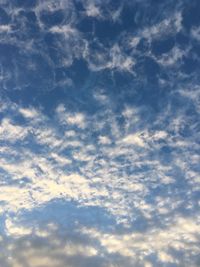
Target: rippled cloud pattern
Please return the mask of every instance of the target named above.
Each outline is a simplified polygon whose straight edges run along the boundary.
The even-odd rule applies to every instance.
[[[200,15],[200,2],[196,0],[159,1],[149,0],[0,0],[0,267],[189,267],[200,267]]]

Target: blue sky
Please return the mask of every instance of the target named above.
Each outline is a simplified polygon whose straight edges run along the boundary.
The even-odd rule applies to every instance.
[[[175,267],[200,266],[200,84],[200,2],[196,0],[191,1],[119,0],[0,0],[0,252],[0,267]]]

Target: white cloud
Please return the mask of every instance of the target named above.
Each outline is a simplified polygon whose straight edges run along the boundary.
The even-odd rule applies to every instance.
[[[184,117],[177,116],[167,127],[163,127],[163,121],[169,114],[164,114],[155,121],[155,125],[163,130],[152,130],[154,126],[148,131],[148,126],[140,124],[140,109],[128,106],[120,114],[120,118],[124,119],[123,126],[119,125],[116,119],[116,115],[112,112],[110,107],[101,114],[75,116],[82,113],[68,112],[64,105],[58,105],[54,117],[50,119],[43,114],[42,121],[26,120],[26,126],[22,126],[7,119],[7,125],[14,125],[17,130],[10,145],[1,149],[0,166],[10,180],[10,185],[3,181],[3,189],[0,193],[0,198],[4,203],[3,212],[15,212],[25,209],[30,210],[46,203],[54,199],[76,200],[80,205],[94,205],[104,208],[115,217],[116,221],[128,227],[132,219],[133,206],[147,220],[151,220],[155,211],[160,217],[170,213],[171,209],[176,208],[173,203],[170,210],[168,200],[163,200],[161,206],[153,207],[146,201],[146,197],[154,188],[165,187],[169,190],[170,184],[176,183],[176,173],[173,169],[180,168],[185,174],[185,179],[190,180],[190,186],[194,189],[198,182],[196,174],[192,173],[190,169],[190,162],[183,162],[179,155],[173,154],[176,158],[170,165],[165,163],[159,157],[163,143],[172,146],[176,149],[180,141],[179,130],[184,121]],[[28,139],[21,150],[13,145],[22,132],[30,132],[31,146]],[[20,111],[27,117],[35,116],[37,119],[38,110],[15,108]],[[176,128],[177,140],[168,134]],[[184,200],[177,199],[177,208]],[[40,154],[36,153],[32,147],[39,148]],[[91,140],[91,135],[95,132],[95,137]],[[194,163],[199,159],[191,158]],[[84,128],[80,125],[84,122]]]
[[[64,25],[60,26],[53,26],[50,30],[50,32],[54,33],[63,34],[67,37],[68,36],[77,34],[77,30],[73,28],[69,25]]]
[[[36,109],[32,108],[31,109],[25,108],[20,108],[19,111],[25,118],[31,119],[36,118],[40,115],[38,111]]]
[[[9,25],[0,25],[0,33],[10,32],[11,30],[11,26]]]
[[[132,56],[128,55],[123,51],[123,47],[121,47],[117,44],[115,44],[110,48],[105,47],[99,42],[97,42],[96,46],[98,46],[98,49],[89,48],[89,46],[85,51],[85,58],[88,63],[90,69],[94,71],[100,71],[105,69],[112,70],[116,70],[122,72],[126,72],[133,73],[133,67],[135,64],[134,58]]]
[[[37,143],[43,145],[51,146],[52,148],[61,147],[61,146],[63,143],[63,142],[62,138],[59,137],[56,132],[55,129],[53,129],[47,125],[44,125],[44,126],[33,128],[32,127],[32,131],[36,140]]]
[[[67,112],[64,106],[62,104],[57,107],[56,111],[59,119],[62,124],[67,124],[72,126],[76,126],[83,129],[84,128],[86,127],[87,121],[86,123],[86,118],[84,114],[79,112],[75,113],[73,113]]]
[[[130,134],[123,138],[123,140],[122,140],[125,144],[130,145],[135,145],[141,147],[145,147],[146,145],[144,140],[142,136],[142,133],[133,133],[135,134]]]
[[[39,13],[43,11],[50,12],[54,12],[58,10],[66,10],[66,12],[72,12],[71,8],[72,9],[73,8],[72,4],[70,0],[61,0],[58,2],[56,2],[52,0],[47,0],[49,1],[44,0],[40,0],[38,4],[37,6],[36,4],[35,10],[38,14]]]
[[[85,265],[91,264],[91,259],[94,264],[97,259],[98,266],[103,266],[101,262],[103,258],[99,258],[99,253],[97,245],[91,243],[89,239],[83,237],[75,230],[69,232],[64,229],[61,230],[65,232],[65,234],[60,235],[61,226],[54,223],[46,223],[45,227],[41,225],[34,226],[30,236],[27,232],[23,223],[15,220],[6,223],[9,225],[9,239],[6,241],[0,237],[0,244],[1,252],[0,259],[3,266],[6,261],[10,266],[22,267],[26,266],[35,267],[47,266],[54,267],[69,266],[73,267],[76,266],[81,267],[83,263]],[[19,222],[23,225],[18,226]]]
[[[22,126],[12,124],[12,123],[8,118],[4,118],[2,122],[1,121],[0,130],[0,140],[6,141],[15,142],[19,140],[23,140],[28,134],[28,129],[26,128],[20,127]]]
[[[94,98],[102,104],[107,104],[109,102],[108,97],[104,91],[103,89],[99,89],[99,87],[97,91],[95,91],[94,96]]]
[[[111,144],[111,141],[109,137],[107,136],[99,136],[99,144],[106,145],[107,145]]]
[[[168,135],[169,134],[165,131],[161,131],[163,130],[159,131],[156,131],[154,135],[153,133],[153,139],[157,140],[162,139],[166,139]]]
[[[138,45],[140,41],[140,37],[135,37],[131,38],[131,39],[129,43],[132,48],[134,48]]]
[[[71,244],[67,244],[66,246],[65,244],[64,250],[67,255],[72,256],[79,255],[77,256],[89,257],[96,256],[98,253],[97,249],[91,246],[86,246],[74,244],[75,245]]]
[[[67,165],[72,163],[73,162],[69,159],[63,156],[58,155],[58,154],[53,152],[52,154],[51,152],[51,157],[58,163],[62,165]]]
[[[166,253],[167,252],[162,251],[158,253],[158,257],[161,262],[165,262],[166,263],[167,262],[174,263],[174,261],[173,257]]]
[[[192,28],[191,33],[192,37],[198,41],[200,41],[200,27],[194,27],[196,28]]]
[[[187,252],[183,257],[184,262],[184,257],[188,254],[192,255],[193,251],[197,256],[200,251],[197,245],[198,243],[198,239],[196,236],[200,229],[200,227],[197,221],[197,218],[189,219],[181,217],[177,217],[175,223],[171,222],[169,226],[164,229],[159,229],[155,226],[151,229],[144,233],[134,232],[126,234],[116,234],[104,233],[95,229],[89,229],[83,228],[82,232],[98,240],[102,246],[106,249],[109,254],[116,253],[121,255],[125,257],[129,257],[133,259],[141,259],[144,263],[148,256],[155,253],[158,256],[159,260],[166,263],[169,262],[177,264],[181,264],[182,260],[169,253],[170,248],[178,249],[176,250],[182,249],[182,251]]]
[[[170,52],[165,54],[156,61],[158,62],[164,66],[171,66],[175,64],[179,61],[182,60],[183,57],[187,54],[187,50],[182,50],[179,48],[175,46],[170,50]]]
[[[109,99],[109,88],[94,88],[94,97],[98,102],[99,111],[92,115],[76,111],[68,110],[66,106],[61,104],[57,108],[55,116],[49,118],[33,107],[27,108],[6,104],[0,107],[3,118],[0,125],[0,139],[4,144],[0,149],[1,186],[0,195],[0,214],[16,213],[20,216],[20,211],[30,211],[55,199],[75,200],[79,206],[95,206],[100,207],[113,216],[117,223],[121,224],[131,232],[122,233],[93,230],[85,230],[86,235],[94,237],[96,244],[100,244],[102,255],[120,255],[125,258],[136,259],[146,267],[154,266],[150,261],[152,255],[156,255],[161,264],[172,263],[182,266],[181,260],[169,253],[174,249],[181,251],[187,260],[191,255],[199,255],[198,239],[199,227],[199,218],[190,216],[183,218],[175,213],[184,206],[187,210],[196,207],[191,196],[199,190],[200,180],[198,170],[199,157],[195,154],[199,150],[198,123],[194,122],[192,115],[187,115],[190,105],[195,108],[195,112],[199,113],[199,87],[191,83],[190,88],[176,89],[175,93],[180,93],[179,97],[186,99],[188,105],[178,108],[175,114],[171,107],[156,115],[154,121],[149,122],[149,117],[143,119],[141,110],[133,106],[119,107],[124,110],[115,114],[116,102]],[[173,35],[182,30],[181,13],[174,13],[159,23],[132,34],[126,36],[132,49],[131,53],[126,52],[126,42],[121,42],[121,35],[107,46],[93,38],[88,42],[75,26],[81,21],[75,16],[73,0],[47,1],[41,0],[32,10],[36,15],[41,34],[50,34],[55,37],[54,51],[59,62],[52,62],[45,46],[38,52],[38,43],[42,41],[40,37],[33,40],[22,40],[26,35],[25,22],[21,20],[21,8],[10,10],[12,23],[22,25],[18,32],[18,37],[7,34],[4,41],[18,47],[23,58],[23,54],[20,49],[25,47],[31,55],[40,53],[54,71],[57,67],[70,66],[76,57],[87,61],[89,69],[95,71],[107,70],[133,73],[136,61],[141,55],[139,50],[135,49],[142,38],[147,38],[150,45],[154,39],[160,39]],[[50,244],[62,244],[60,252],[72,258],[77,255],[84,257],[97,257],[100,251],[91,243],[87,245],[67,244],[49,234],[48,230],[36,229],[35,234]],[[54,256],[61,254],[55,249],[49,250],[45,255],[44,248],[40,250],[31,246],[18,252],[30,267],[50,266],[54,267],[67,266]],[[150,56],[169,71],[171,67],[177,67],[190,49],[191,44],[184,51],[176,46],[168,53],[154,58],[147,48],[144,56]],[[23,236],[21,243],[26,236],[33,233],[31,229],[8,216],[5,222],[6,233],[16,239]],[[41,18],[42,11],[50,12],[64,11],[65,17],[61,24],[49,28]],[[107,14],[102,14],[103,7],[99,1],[88,1],[85,5],[87,16],[106,19]],[[8,80],[14,77],[10,71],[1,69],[0,80],[4,89]],[[119,22],[123,4],[116,10],[109,12],[109,19]],[[131,226],[136,227],[142,217],[147,226],[144,232],[130,231]],[[30,71],[37,71],[37,65],[24,57],[22,60]],[[199,28],[192,28],[191,33],[193,40],[199,40]],[[0,33],[4,34],[12,30],[10,25],[0,25]],[[58,85],[72,86],[72,80],[66,76]],[[179,182],[179,174],[182,178],[179,193],[173,183]],[[20,113],[26,119],[24,125],[17,120]],[[191,136],[181,137],[186,128],[190,130]],[[18,259],[10,264],[17,267],[22,265]],[[187,192],[184,200],[182,196],[182,183]],[[155,194],[161,194],[164,190],[165,196],[158,198]],[[124,94],[120,88],[119,101]],[[15,75],[20,70],[15,68]],[[80,17],[86,16],[83,11]],[[162,152],[166,146],[166,154]],[[188,266],[194,264],[186,262]],[[18,63],[14,57],[13,62]],[[137,91],[137,85],[133,90]],[[70,266],[74,265],[66,261]]]
[[[87,16],[92,17],[101,17],[101,13],[100,8],[96,5],[94,4],[96,3],[90,2],[89,2],[86,7],[86,12]]]
[[[159,23],[152,26],[148,27],[141,31],[142,32],[138,35],[151,40],[153,38],[159,38],[167,35],[176,33],[181,31],[182,27],[182,17],[181,13],[176,13],[174,14],[168,18],[163,20]]]
[[[108,68],[115,69],[115,68],[120,71],[125,71],[132,72],[132,68],[135,64],[135,63],[132,57],[125,54],[124,55],[120,48],[116,43],[111,49],[110,51],[110,55],[111,59],[107,66]]]
[[[86,124],[85,117],[82,113],[78,113],[72,114],[68,113],[70,114],[66,114],[66,122],[71,125],[75,125],[81,128],[85,128]]]
[[[10,236],[19,237],[21,236],[30,235],[32,231],[32,229],[28,227],[26,227],[22,225],[17,225],[15,221],[16,220],[10,219],[12,218],[7,218],[5,222],[5,225],[7,233]]]

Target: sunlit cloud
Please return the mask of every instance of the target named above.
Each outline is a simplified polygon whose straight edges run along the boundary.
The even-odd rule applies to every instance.
[[[65,0],[13,1],[3,0],[0,9],[0,249],[0,267],[84,267],[88,266],[107,267],[199,266],[200,186],[200,144],[199,125],[200,103],[199,70],[200,59],[199,48],[199,3],[195,0],[192,4],[185,1],[159,1],[152,4],[149,0],[120,2],[111,0],[101,1]]]

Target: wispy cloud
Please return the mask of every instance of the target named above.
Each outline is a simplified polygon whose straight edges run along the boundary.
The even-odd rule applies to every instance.
[[[200,60],[198,48],[199,34],[198,19],[195,15],[196,2],[186,5],[186,1],[152,3],[146,0],[120,3],[109,0],[81,1],[64,0],[56,1],[11,1],[3,0],[0,14],[0,135],[0,266],[5,267],[11,266],[56,267],[67,266],[76,267],[93,266],[102,267],[127,266],[149,267],[156,266],[199,266],[199,193],[200,187],[199,148],[199,115],[200,111],[199,64]],[[194,14],[189,15],[191,6]]]

